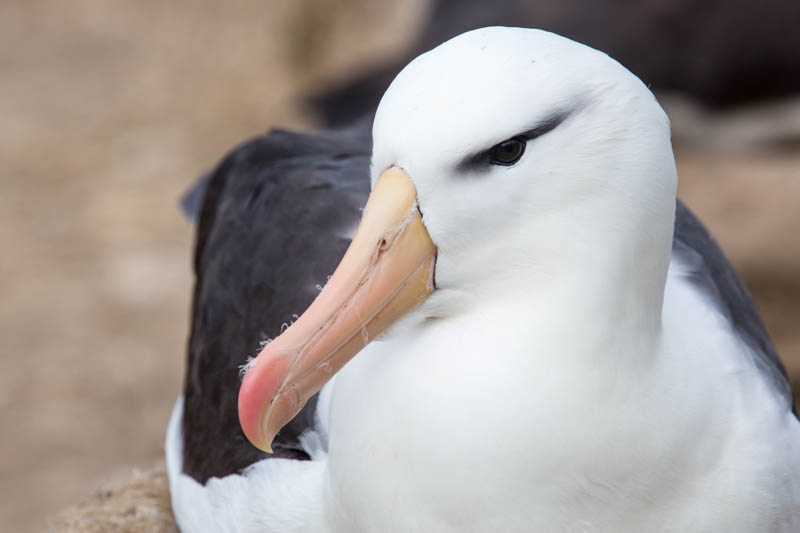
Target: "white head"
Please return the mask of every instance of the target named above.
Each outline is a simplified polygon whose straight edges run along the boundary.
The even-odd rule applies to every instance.
[[[380,103],[374,123],[373,182],[390,165],[402,168],[415,184],[424,223],[439,251],[436,268],[436,291],[424,306],[427,313],[449,315],[463,308],[466,300],[506,291],[525,292],[567,277],[582,288],[629,287],[632,299],[645,297],[659,313],[672,236],[676,182],[668,120],[651,93],[638,78],[604,53],[551,33],[532,29],[493,27],[467,32],[416,58],[396,77]],[[514,137],[528,137],[522,157],[509,167],[491,163],[491,148]],[[506,156],[519,148],[510,145]],[[628,301],[621,313],[631,311]]]
[[[583,354],[609,339],[600,338],[627,326],[651,339],[659,329],[665,279],[669,262],[674,216],[676,180],[667,119],[650,92],[636,77],[604,54],[564,38],[538,30],[498,27],[470,31],[415,59],[397,76],[379,105],[373,129],[372,192],[354,241],[325,289],[298,321],[264,350],[246,374],[239,396],[240,421],[251,441],[266,449],[279,428],[293,418],[303,404],[370,341],[406,314],[408,326],[428,317],[454,317],[466,310],[515,307],[516,316],[500,323],[523,326],[538,311],[539,352],[548,352],[547,337],[555,341],[579,328],[584,339]],[[620,352],[632,353],[631,347],[618,347]]]

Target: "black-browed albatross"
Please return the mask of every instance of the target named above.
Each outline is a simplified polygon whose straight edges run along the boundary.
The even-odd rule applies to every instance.
[[[239,148],[211,175],[200,212],[195,262],[197,274],[185,394],[176,405],[167,435],[167,458],[173,508],[182,531],[446,532],[481,531],[797,531],[800,527],[800,424],[793,414],[789,382],[748,294],[706,230],[675,198],[676,178],[667,118],[643,83],[605,54],[547,32],[514,28],[485,28],[463,34],[410,62],[388,89],[375,115],[369,175],[372,188],[358,231],[333,276],[308,310],[292,321],[293,305],[310,299],[348,243],[366,189],[369,143],[358,129],[309,137],[278,133]],[[248,366],[239,388],[239,370],[259,339],[277,334]]]

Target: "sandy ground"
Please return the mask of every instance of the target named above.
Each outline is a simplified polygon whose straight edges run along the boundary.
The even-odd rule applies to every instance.
[[[0,531],[45,530],[47,519],[61,507],[81,500],[95,487],[111,478],[126,476],[135,465],[149,467],[163,454],[162,439],[171,406],[180,388],[189,303],[191,228],[177,209],[177,198],[188,185],[235,144],[274,125],[311,128],[294,99],[305,89],[384,56],[411,37],[422,3],[411,3],[398,10],[388,0],[288,1],[180,2],[79,0],[74,2],[9,0],[0,5],[0,288]]]
[[[73,0],[5,0],[0,7],[0,325],[0,530],[38,532],[59,509],[82,500],[96,487],[129,476],[134,467],[150,468],[162,455],[163,431],[181,382],[189,300],[191,228],[175,207],[179,194],[233,145],[272,126],[314,127],[295,99],[301,92],[387,56],[409,39],[424,10],[424,0],[406,3],[341,0],[187,2]],[[785,360],[796,376],[800,374],[800,238],[800,154],[792,131],[782,134],[779,148],[754,148],[751,141],[708,148],[689,141],[678,151],[682,194],[710,226],[752,287]]]

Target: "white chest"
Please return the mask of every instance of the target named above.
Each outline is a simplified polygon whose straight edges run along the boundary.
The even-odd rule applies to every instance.
[[[331,402],[329,462],[325,487],[326,516],[335,531],[622,531],[761,531],[761,524],[773,524],[777,507],[757,489],[736,492],[742,480],[761,488],[760,465],[741,463],[741,442],[730,443],[727,426],[708,428],[702,406],[694,406],[687,391],[667,402],[671,387],[660,380],[671,374],[660,366],[622,369],[606,364],[580,364],[557,351],[557,338],[524,339],[481,335],[480,323],[471,328],[455,327],[402,340],[403,352],[397,351],[396,339],[372,344],[339,374]],[[524,344],[532,353],[518,352]]]

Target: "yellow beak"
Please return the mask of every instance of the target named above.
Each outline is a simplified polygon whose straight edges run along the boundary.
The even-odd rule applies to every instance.
[[[245,374],[239,394],[238,405],[240,424],[246,436],[256,447],[268,451],[277,432],[293,418],[316,392],[370,341],[427,298],[433,292],[436,249],[423,223],[416,201],[416,190],[410,178],[400,169],[392,167],[382,172],[369,197],[359,227],[346,253],[325,288],[300,318],[261,352]]]

